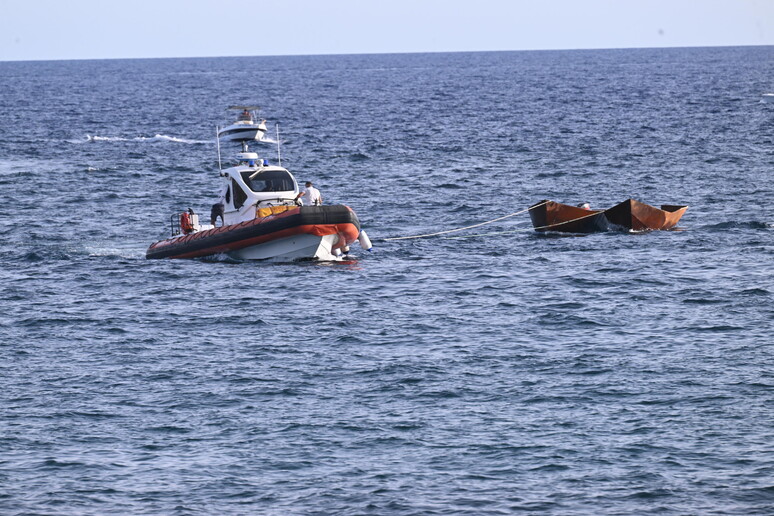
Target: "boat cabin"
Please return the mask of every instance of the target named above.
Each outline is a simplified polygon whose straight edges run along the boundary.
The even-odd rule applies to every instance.
[[[237,155],[238,159],[238,165],[223,171],[224,184],[221,191],[221,201],[224,206],[224,224],[229,225],[253,219],[267,212],[260,209],[282,206],[292,207],[296,205],[296,198],[299,192],[298,183],[290,172],[282,167],[269,165],[267,160],[261,160],[255,152],[242,152]]]

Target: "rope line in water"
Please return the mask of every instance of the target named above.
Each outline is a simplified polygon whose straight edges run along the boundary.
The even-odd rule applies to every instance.
[[[494,219],[480,223],[464,227],[427,234],[408,236],[384,238],[380,240],[384,241],[392,241],[424,238],[457,232],[482,226],[489,224],[515,216],[529,211],[545,204],[550,201],[545,201],[526,209],[516,212]]]

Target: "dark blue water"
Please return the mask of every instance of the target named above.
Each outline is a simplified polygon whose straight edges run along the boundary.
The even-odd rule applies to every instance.
[[[774,105],[759,103],[760,93],[774,91],[774,48],[697,49],[0,63],[0,514],[558,514],[774,514],[774,209]],[[352,205],[373,239],[453,229],[516,212],[543,198],[604,208],[631,197],[653,204],[689,204],[678,231],[638,234],[608,233],[577,237],[536,235],[526,213],[467,232],[495,235],[378,242],[375,251],[343,264],[282,264],[144,260],[146,246],[166,234],[169,215],[189,207],[206,212],[218,185],[213,126],[228,120],[227,104],[258,103],[269,123],[280,122],[283,162],[301,181],[314,180],[328,202]]]

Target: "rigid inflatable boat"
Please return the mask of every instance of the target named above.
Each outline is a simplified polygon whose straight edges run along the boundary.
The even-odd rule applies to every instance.
[[[364,249],[370,250],[371,244],[365,232],[361,230],[359,219],[352,209],[344,205],[301,206],[299,200],[299,186],[293,175],[286,169],[278,165],[272,165],[247,148],[247,144],[244,140],[235,165],[220,172],[222,183],[219,200],[211,207],[210,224],[200,224],[199,217],[192,209],[170,218],[171,237],[152,244],[146,252],[147,259],[170,258],[195,258],[222,255],[241,260],[259,260],[272,259],[278,261],[311,260],[338,261],[346,257],[352,244],[357,240]]]
[[[218,227],[195,225],[193,230],[187,234],[180,234],[152,244],[146,254],[147,259],[164,258],[195,258],[218,255],[226,255],[232,258],[244,260],[265,259],[297,260],[301,259],[338,260],[349,251],[349,246],[359,239],[360,233],[360,223],[355,213],[347,206],[274,206],[258,210],[271,210],[268,215],[255,217],[238,223]]]

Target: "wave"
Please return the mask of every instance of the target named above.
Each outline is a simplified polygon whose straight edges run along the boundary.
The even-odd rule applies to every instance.
[[[139,136],[131,138],[123,137],[114,137],[94,135],[87,134],[85,140],[67,140],[71,143],[107,142],[169,142],[189,144],[206,144],[211,142],[207,140],[195,140],[182,138],[160,134],[157,134],[152,137]]]
[[[741,221],[737,222],[729,221],[706,226],[705,229],[712,230],[742,229],[770,229],[774,228],[774,222],[754,221]]]
[[[29,246],[24,248],[2,253],[4,258],[12,261],[33,263],[59,261],[72,261],[85,256],[96,258],[105,258],[129,260],[145,259],[145,249],[91,246],[83,246],[64,243],[52,245]]]
[[[21,254],[10,256],[10,259],[21,262],[35,263],[57,261],[72,261],[73,256],[70,249],[67,249],[59,247],[55,247],[51,248],[42,248],[22,250]]]
[[[239,264],[244,263],[243,260],[236,259],[231,257],[224,253],[221,254],[213,255],[203,257],[198,260],[208,263],[216,263]]]

